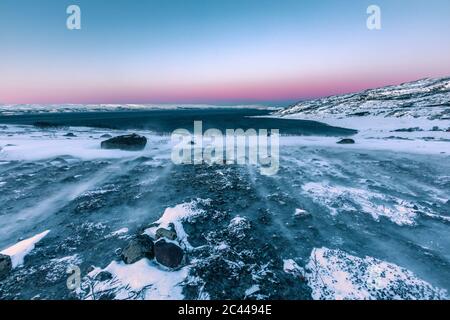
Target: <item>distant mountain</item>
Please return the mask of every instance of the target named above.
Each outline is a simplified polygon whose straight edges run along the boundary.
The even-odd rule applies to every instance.
[[[448,120],[450,119],[450,77],[436,79],[425,79],[394,86],[390,86],[382,88],[365,90],[359,93],[340,95],[300,102],[277,112],[276,115],[283,116],[294,115],[298,116],[331,117],[354,117],[371,116],[394,117],[407,117]]]
[[[30,114],[51,113],[65,113],[88,112],[126,111],[137,111],[160,110],[178,110],[201,109],[219,109],[226,108],[241,109],[246,108],[250,109],[275,110],[278,108],[261,105],[218,105],[196,104],[0,104],[0,116],[4,116]]]

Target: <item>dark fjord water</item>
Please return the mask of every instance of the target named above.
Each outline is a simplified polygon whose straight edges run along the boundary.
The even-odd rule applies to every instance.
[[[194,121],[203,121],[204,130],[215,128],[224,132],[227,129],[236,129],[241,128],[245,130],[250,128],[257,129],[279,129],[281,134],[292,135],[319,135],[340,136],[353,134],[357,131],[339,128],[312,121],[282,119],[266,118],[257,116],[267,116],[271,111],[255,109],[212,109],[210,110],[165,110],[143,111],[100,112],[78,113],[59,113],[0,117],[0,123],[9,124],[39,124],[59,126],[80,126],[115,129],[135,129],[148,130],[158,133],[170,133],[179,128],[184,128],[192,130]]]

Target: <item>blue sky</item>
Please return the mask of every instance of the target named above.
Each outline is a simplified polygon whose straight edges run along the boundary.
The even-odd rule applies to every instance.
[[[156,1],[136,0],[80,0],[0,0],[0,102],[9,103],[182,103],[231,103],[277,101],[288,101],[347,92],[427,77],[450,76],[450,0],[425,0],[370,1],[340,0],[303,1],[299,0],[160,0]],[[382,11],[382,30],[370,32],[366,27],[366,10],[369,4],[379,5]],[[66,7],[72,4],[80,5],[82,16],[82,30],[68,30],[66,26]]]

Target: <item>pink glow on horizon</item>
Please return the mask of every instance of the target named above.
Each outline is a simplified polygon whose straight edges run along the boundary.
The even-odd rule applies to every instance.
[[[297,100],[321,97],[339,94],[357,92],[362,90],[416,80],[426,75],[414,75],[404,76],[392,76],[388,79],[375,76],[371,77],[358,76],[341,78],[337,76],[330,77],[325,81],[321,79],[293,79],[277,82],[268,82],[236,84],[223,84],[217,83],[206,85],[180,85],[169,89],[165,88],[156,88],[141,86],[106,86],[87,85],[80,88],[67,89],[61,88],[50,91],[42,88],[25,89],[21,92],[0,92],[2,103],[16,104],[25,103],[45,104],[72,103],[88,104],[93,103],[208,103],[225,103],[278,101]]]

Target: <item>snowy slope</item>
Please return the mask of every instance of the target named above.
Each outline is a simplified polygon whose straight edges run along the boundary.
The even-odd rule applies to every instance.
[[[277,114],[283,116],[291,115],[316,116],[360,117],[365,116],[377,116],[401,118],[402,117],[425,118],[431,120],[450,120],[450,77],[437,79],[425,79],[400,85],[368,90],[358,93],[327,97],[320,99],[300,102],[296,104],[278,112]]]
[[[450,154],[450,78],[443,78],[439,79],[426,79],[395,86],[368,90],[358,93],[330,97],[314,100],[301,102],[272,114],[271,116],[290,119],[314,120],[334,126],[356,129],[359,133],[354,136],[356,144],[338,147],[363,149],[386,150],[394,150],[398,152],[412,152],[442,154]],[[296,138],[297,142],[310,145],[332,146],[337,147],[336,142],[320,138],[313,140]]]

